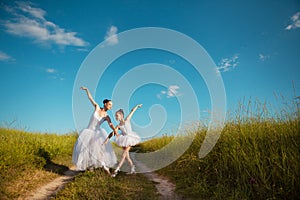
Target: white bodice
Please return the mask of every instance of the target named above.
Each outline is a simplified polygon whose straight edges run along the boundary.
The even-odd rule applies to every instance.
[[[131,125],[130,121],[125,121],[124,125],[120,125],[119,127],[122,133],[122,135],[131,135],[132,131]]]
[[[92,116],[91,116],[89,124],[87,128],[93,130],[95,130],[104,122],[106,117],[100,117],[97,111],[98,110],[95,110]]]

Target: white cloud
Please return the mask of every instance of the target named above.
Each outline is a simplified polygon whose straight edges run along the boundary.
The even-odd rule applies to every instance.
[[[90,51],[86,48],[77,48],[77,51],[81,52],[85,52]]]
[[[19,9],[23,11],[25,13],[27,13],[32,16],[36,18],[42,19],[45,20],[44,16],[46,15],[46,12],[43,10],[39,8],[36,8],[32,7],[30,3],[26,2],[16,2],[16,3],[19,7]]]
[[[175,64],[177,62],[173,59],[171,59],[167,62],[169,62],[169,64]]]
[[[59,73],[58,70],[57,70],[53,68],[46,68],[45,71],[51,76],[49,76],[51,79],[60,80],[62,81],[66,79],[62,76],[62,73]]]
[[[0,51],[0,61],[13,61],[16,60],[4,52]]]
[[[58,71],[52,68],[47,68],[46,71],[48,73],[56,73]]]
[[[3,25],[8,33],[22,37],[26,37],[34,39],[34,41],[44,44],[52,43],[64,46],[76,46],[83,47],[88,45],[88,43],[82,39],[76,36],[78,34],[75,32],[69,32],[50,21],[45,18],[46,12],[42,9],[35,7],[32,3],[28,2],[17,2],[15,7],[6,7],[5,10],[14,16],[11,19],[3,21]]]
[[[267,59],[271,57],[269,55],[265,55],[261,53],[260,55],[259,53],[259,58],[261,61],[265,61]]]
[[[231,58],[224,58],[222,59],[217,67],[217,73],[220,74],[220,72],[225,72],[229,71],[233,69],[238,65],[238,61],[237,61],[239,57],[238,58],[238,54],[233,55]]]
[[[119,40],[118,39],[117,32],[118,30],[116,26],[111,26],[107,31],[107,32],[104,38],[107,43],[107,45],[113,46],[114,45],[118,44]]]
[[[178,94],[179,86],[175,85],[170,85],[172,86],[169,86],[167,94],[168,99],[169,97],[173,97],[177,95]]]
[[[300,27],[300,18],[299,20],[300,16],[300,12],[295,13],[290,19],[291,23],[291,24],[288,25],[285,29],[287,30],[296,29]]]
[[[158,95],[157,93],[157,98],[161,99],[163,97],[161,96],[166,96],[167,98],[176,97],[174,96],[179,96],[181,95],[178,90],[180,89],[180,87],[176,85],[171,85],[169,86],[167,91],[164,91],[164,90],[159,93]]]

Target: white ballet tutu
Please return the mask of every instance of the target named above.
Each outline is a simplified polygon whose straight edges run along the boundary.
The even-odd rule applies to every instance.
[[[117,163],[117,159],[111,144],[109,143],[102,145],[105,140],[107,136],[106,132],[103,128],[99,127],[95,130],[89,129],[83,129],[80,134],[75,144],[72,157],[72,162],[76,165],[76,169],[81,171],[85,170],[89,168],[97,168],[105,166],[109,167],[113,167]]]
[[[118,146],[123,147],[134,146],[138,144],[139,142],[140,144],[141,138],[133,132],[131,134],[127,134],[127,135],[120,134],[120,135],[116,137],[115,141]]]

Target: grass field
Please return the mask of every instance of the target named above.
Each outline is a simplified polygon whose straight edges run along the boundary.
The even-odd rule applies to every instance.
[[[233,116],[228,117],[220,138],[214,148],[206,157],[199,159],[198,153],[207,130],[205,126],[199,126],[188,129],[183,135],[190,137],[195,136],[193,143],[181,157],[170,165],[157,172],[170,178],[176,185],[176,192],[189,199],[297,199],[300,194],[299,190],[300,186],[300,123],[298,106],[289,106],[290,110],[279,111],[277,115],[269,115],[265,106],[258,108],[254,106],[246,106],[238,109]],[[71,157],[74,143],[77,137],[76,133],[65,135],[30,133],[17,130],[1,128],[0,133],[0,193],[1,199],[12,199],[21,198],[38,187],[54,179],[71,166]],[[81,173],[57,195],[56,199],[159,199],[153,184],[140,174],[134,175],[126,175],[122,173],[113,180],[100,169],[95,171]],[[162,136],[142,143],[135,148],[143,152],[150,152],[160,149],[171,141],[175,136]]]
[[[75,199],[77,200],[86,199],[139,199],[152,200],[159,199],[159,196],[156,191],[154,184],[150,181],[144,176],[140,174],[128,175],[122,172],[118,174],[117,178],[112,178],[101,169],[98,169],[93,172],[88,171],[83,173],[76,177],[74,181],[70,183],[61,191],[57,194],[56,199]]]
[[[0,131],[0,199],[12,199],[23,198],[37,188],[55,179],[71,166],[71,161],[73,146],[78,135],[74,133],[66,135],[30,133],[17,130],[6,129],[2,128]],[[77,176],[73,182],[68,184],[65,189],[57,194],[57,199],[158,199],[158,195],[152,182],[141,175],[135,175],[129,176],[122,173],[114,180],[100,169],[93,172],[84,172]]]
[[[186,197],[193,199],[299,199],[300,193],[300,156],[299,152],[300,146],[300,125],[299,110],[296,105],[289,110],[282,110],[274,116],[270,116],[265,106],[258,104],[250,110],[250,106],[239,109],[233,117],[227,121],[219,139],[216,145],[210,153],[205,157],[201,159],[198,158],[198,153],[208,128],[202,126],[185,131],[187,135],[195,135],[195,139],[189,148],[177,161],[157,172],[167,176],[175,182],[177,192]],[[158,138],[140,144],[138,148],[146,152],[152,151],[162,147],[167,143],[171,141],[172,137],[166,137]]]
[[[72,149],[77,136],[75,133],[65,135],[30,133],[18,130],[0,128],[0,135],[0,195],[2,199],[9,199],[21,197],[27,193],[57,177],[71,165],[71,161]]]

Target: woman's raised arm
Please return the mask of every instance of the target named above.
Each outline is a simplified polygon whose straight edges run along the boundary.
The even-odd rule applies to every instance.
[[[79,88],[82,90],[85,90],[87,94],[88,98],[95,108],[96,107],[98,106],[99,108],[99,106],[95,101],[89,91],[88,88],[84,87]]]

